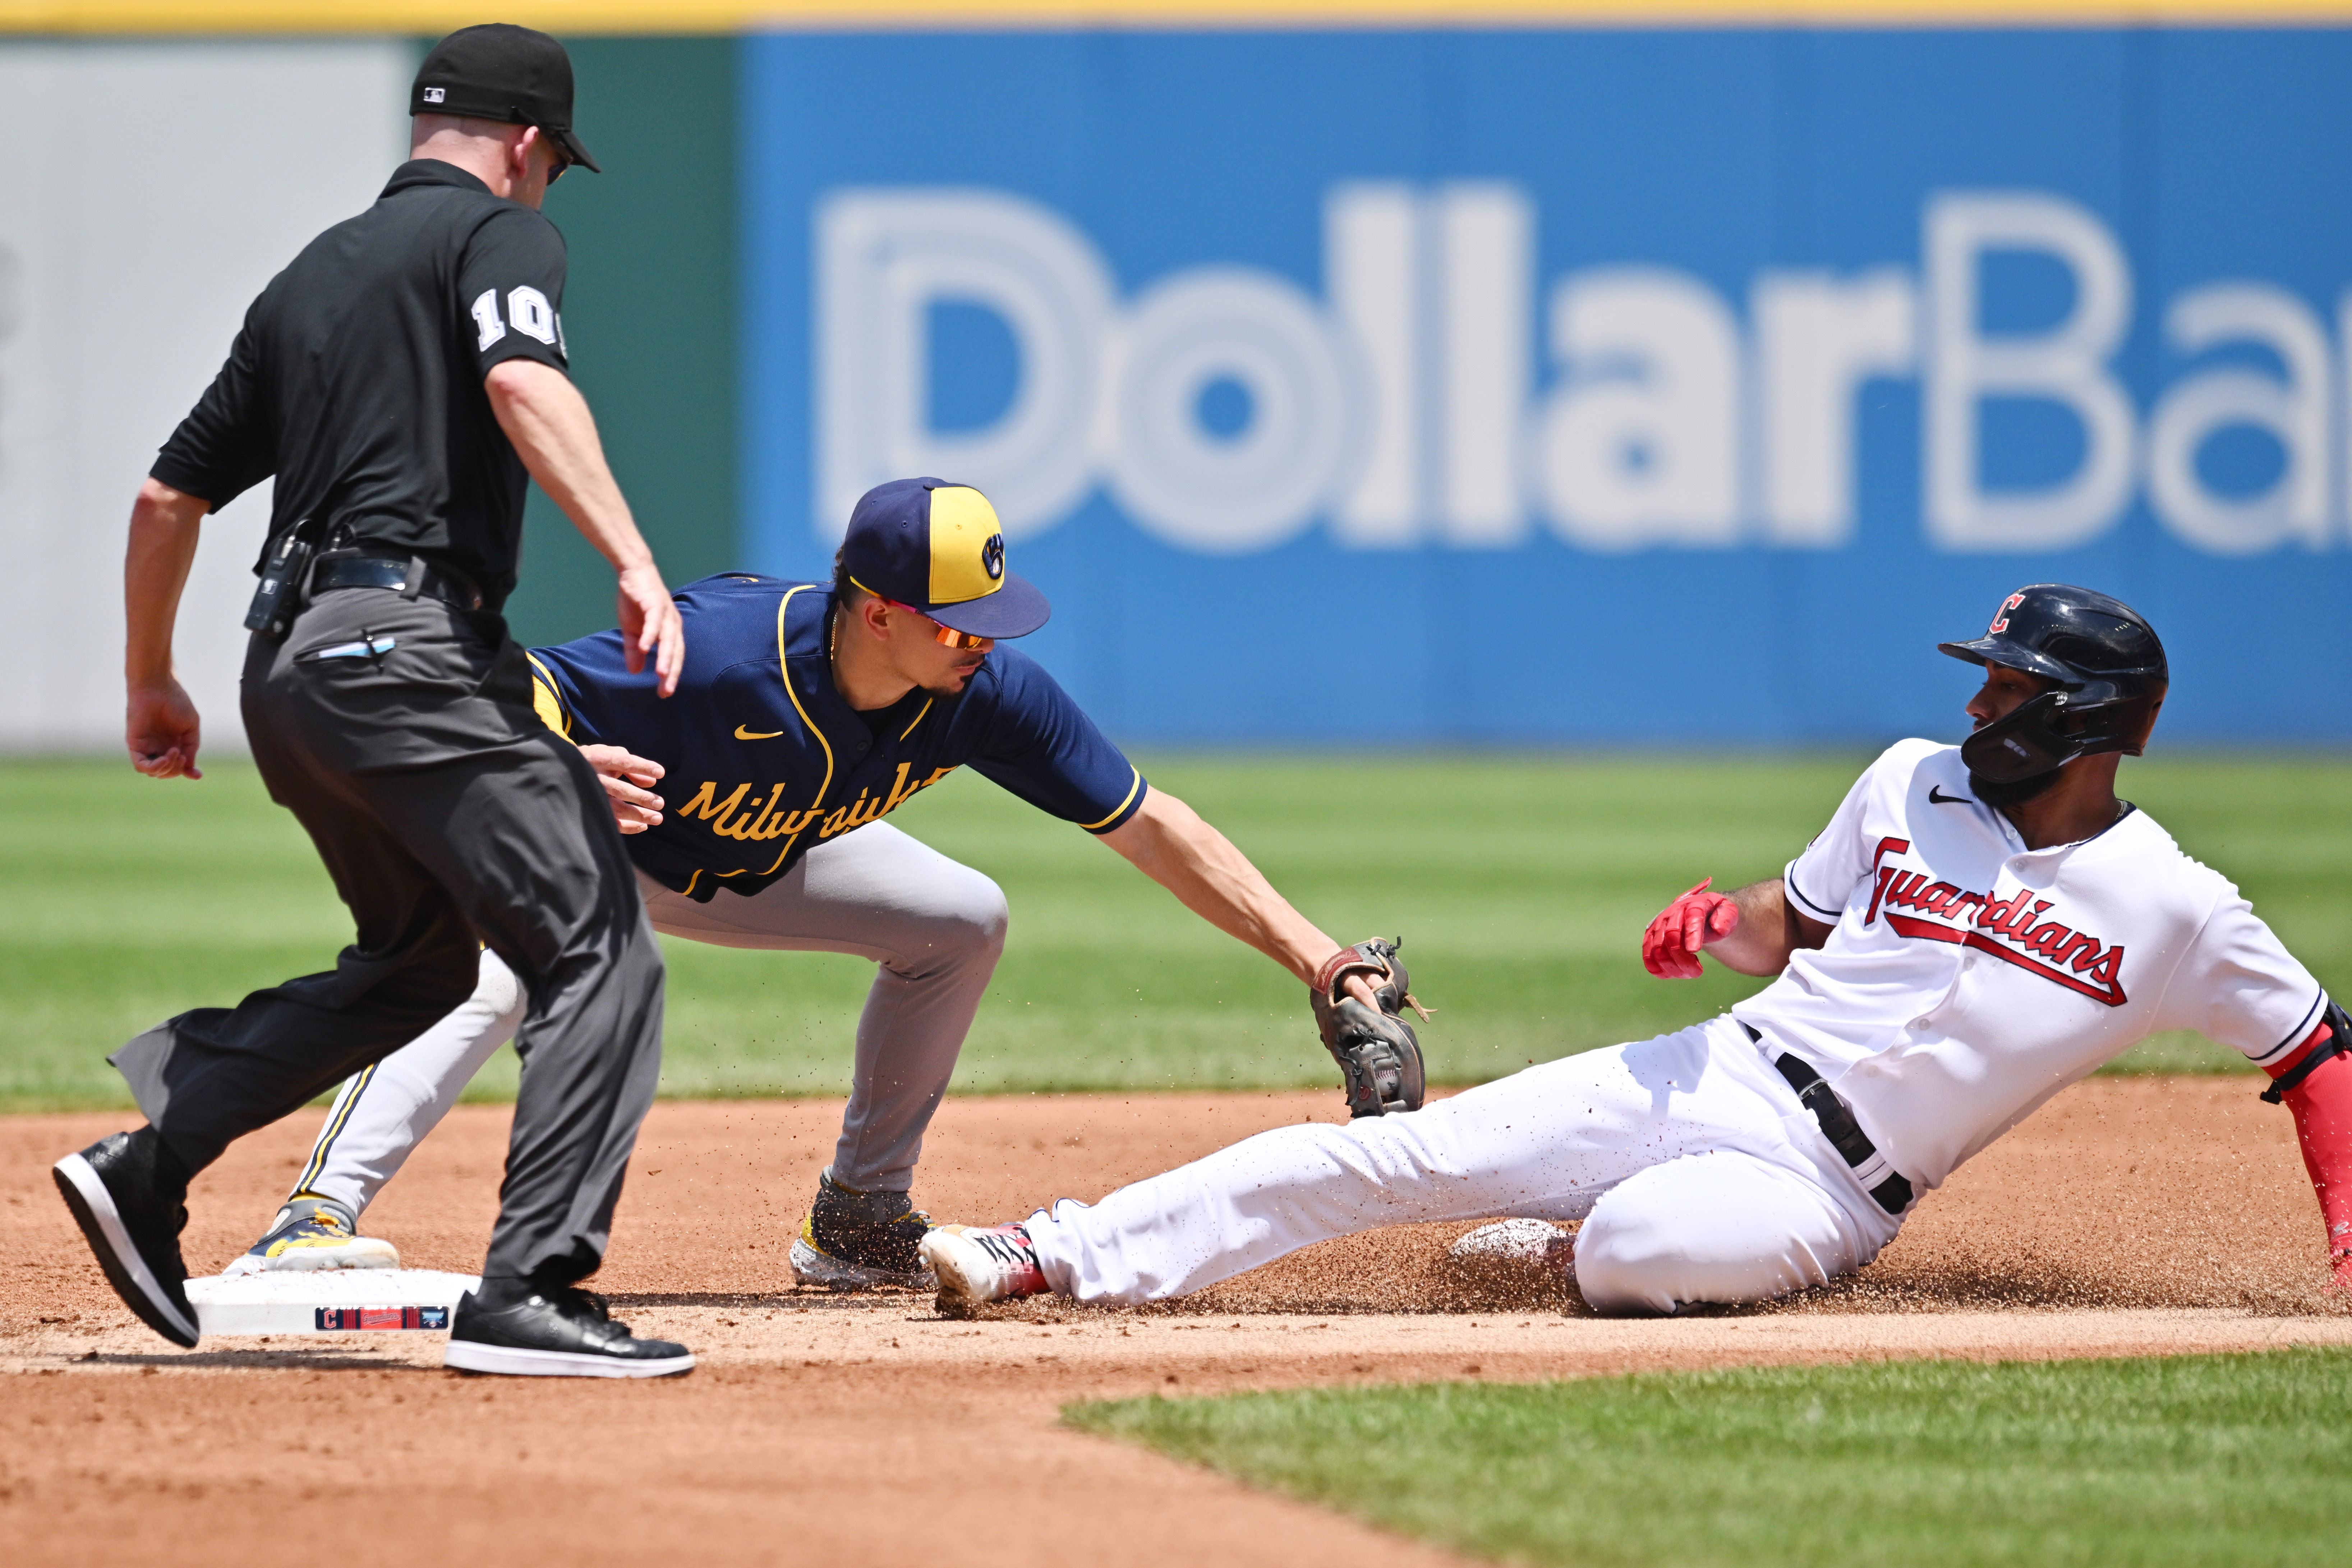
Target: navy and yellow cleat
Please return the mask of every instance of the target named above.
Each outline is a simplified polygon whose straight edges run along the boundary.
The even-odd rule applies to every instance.
[[[357,1235],[353,1215],[333,1200],[313,1197],[292,1198],[278,1214],[268,1232],[223,1272],[231,1276],[267,1272],[343,1269],[397,1269],[400,1266],[398,1251],[390,1242]]]
[[[920,1243],[932,1224],[928,1215],[913,1209],[907,1193],[862,1193],[835,1184],[827,1172],[820,1175],[820,1192],[790,1249],[790,1263],[796,1284],[843,1291],[880,1289],[936,1290],[936,1278],[919,1256]]]

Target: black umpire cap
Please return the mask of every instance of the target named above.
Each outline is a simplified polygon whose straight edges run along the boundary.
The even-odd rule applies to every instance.
[[[561,147],[567,158],[595,173],[602,170],[572,129],[574,85],[572,65],[562,43],[547,34],[511,24],[486,24],[463,28],[440,40],[425,58],[412,87],[411,114],[439,113],[536,127]]]

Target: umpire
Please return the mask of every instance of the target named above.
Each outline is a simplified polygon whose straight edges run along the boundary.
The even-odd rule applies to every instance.
[[[149,1121],[58,1162],[58,1186],[115,1290],[151,1328],[186,1347],[198,1342],[179,1245],[187,1183],[229,1145],[414,1037],[471,994],[481,943],[518,972],[530,996],[510,1150],[481,1287],[459,1302],[446,1362],[470,1372],[656,1376],[693,1367],[684,1346],[635,1338],[575,1283],[599,1267],[627,1159],[658,1073],[664,971],[603,790],[580,753],[537,721],[526,659],[497,612],[514,584],[527,478],[534,478],[615,569],[631,669],[652,658],[663,696],[674,689],[685,651],[678,615],[604,461],[587,405],[568,380],[562,316],[565,246],[539,209],[548,186],[572,164],[598,169],[572,129],[572,66],[556,39],[497,24],[457,31],[429,52],[412,87],[413,150],[371,209],[315,238],[254,302],[217,379],[163,449],[132,511],[126,570],[128,745],[141,773],[195,778],[200,721],[171,671],[172,628],[203,516],[268,477],[277,480],[240,703],[256,759],[272,796],[308,829],[357,927],[335,968],[160,1024],[113,1055]]]

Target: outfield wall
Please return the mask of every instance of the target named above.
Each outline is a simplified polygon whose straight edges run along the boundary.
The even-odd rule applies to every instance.
[[[121,563],[125,519],[154,451],[215,374],[250,298],[313,232],[366,205],[405,145],[399,120],[414,60],[405,45],[373,40],[150,44],[49,40],[0,44],[0,623],[6,630],[8,679],[0,681],[0,747],[79,750],[119,746],[121,728]],[[267,486],[206,527],[183,618],[178,657],[214,740],[236,744],[235,683],[246,636],[238,626],[268,501]],[[278,142],[266,163],[253,157],[278,116],[292,114],[310,129],[299,141]]]
[[[745,526],[750,563],[790,574],[818,570],[856,492],[889,473],[938,470],[989,488],[1005,513],[1013,557],[1062,606],[1038,647],[1119,733],[1194,741],[1819,741],[1956,729],[1967,680],[1928,645],[1980,629],[2012,585],[2050,577],[2095,583],[2145,606],[2181,665],[2167,732],[2207,740],[2352,740],[2352,664],[2337,648],[2352,581],[2344,394],[2352,276],[2352,33],[2117,29],[1950,32],[1833,29],[765,36],[744,44]]]
[[[10,679],[0,682],[0,751],[110,751],[121,743],[121,542],[131,501],[155,450],[215,374],[250,299],[313,233],[368,205],[406,149],[405,100],[420,47],[414,38],[272,39],[0,39],[0,623],[11,631]],[[683,578],[736,565],[734,42],[721,37],[586,38],[572,43],[583,102],[594,106],[598,153],[614,176],[565,182],[550,208],[572,247],[565,325],[614,465],[671,575]],[[179,627],[177,656],[213,746],[241,748],[235,685],[246,639],[240,624],[270,500],[265,484],[207,521]],[[525,588],[510,607],[518,630],[533,640],[559,640],[611,624],[611,574],[534,489]]]
[[[2017,583],[2066,577],[2121,593],[2158,620],[2179,667],[2167,734],[2221,742],[2352,742],[2352,669],[2336,647],[2352,575],[2352,215],[2338,185],[2352,142],[2352,32],[2326,27],[1458,26],[754,31],[741,37],[576,38],[583,130],[611,172],[565,183],[549,204],[574,251],[566,331],[622,477],[675,579],[729,565],[819,574],[855,494],[885,476],[922,470],[983,485],[999,500],[1016,563],[1058,605],[1033,647],[1123,739],[1184,742],[1813,742],[1954,731],[1967,678],[1927,645],[1977,628]],[[47,631],[41,679],[0,695],[0,745],[110,739],[119,625],[61,591],[78,574],[108,585],[130,483],[211,368],[244,300],[299,236],[363,201],[377,179],[359,148],[400,113],[374,78],[319,110],[341,181],[241,182],[203,138],[235,135],[214,105],[121,133],[175,150],[158,188],[277,204],[170,247],[108,247],[78,190],[0,210],[0,245],[30,221],[91,305],[36,304],[0,346],[0,590]],[[514,620],[528,639],[576,636],[610,619],[608,578],[540,501]],[[260,505],[243,501],[215,525],[183,650],[215,682]],[[48,70],[58,58],[170,58],[177,46],[0,44],[0,72]],[[413,59],[413,41],[182,48],[185,71],[294,46],[355,60]],[[25,409],[80,433],[28,438]]]

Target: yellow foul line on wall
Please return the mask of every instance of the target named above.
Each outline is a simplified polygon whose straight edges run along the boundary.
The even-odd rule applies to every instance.
[[[512,20],[562,34],[619,33],[666,34],[804,29],[1146,27],[1289,28],[1594,26],[1609,26],[1806,24],[1869,26],[2019,26],[2322,24],[2352,21],[2352,0],[0,0],[0,31],[25,34],[390,33],[433,35],[484,19]]]

